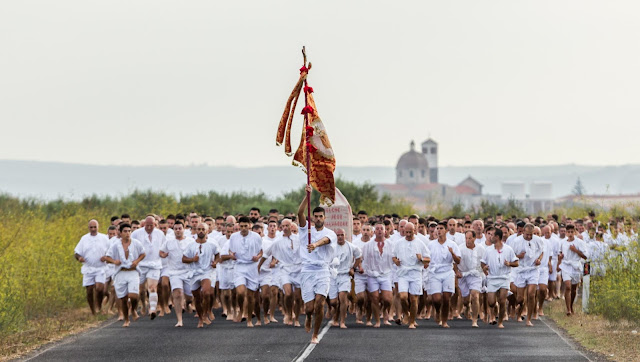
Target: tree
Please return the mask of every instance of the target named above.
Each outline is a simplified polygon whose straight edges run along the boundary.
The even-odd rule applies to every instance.
[[[580,177],[578,177],[576,183],[573,188],[572,191],[573,195],[579,196],[583,196],[586,192],[586,191],[580,179]]]

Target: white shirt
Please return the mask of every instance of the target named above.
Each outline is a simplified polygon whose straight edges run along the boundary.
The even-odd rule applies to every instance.
[[[277,236],[272,239],[267,235],[262,238],[262,248],[263,252],[263,256],[266,260],[262,264],[260,272],[262,273],[264,272],[268,273],[272,271],[273,270],[269,266],[272,260],[272,256],[271,255],[267,256],[266,254],[266,250],[270,248],[275,241],[278,239]]]
[[[390,275],[393,263],[392,259],[393,253],[393,245],[390,241],[390,239],[386,239],[384,242],[382,255],[379,251],[377,242],[373,239],[364,244],[362,252],[362,267],[367,275],[373,277],[378,277]]]
[[[446,273],[453,270],[453,258],[448,249],[450,246],[456,256],[460,257],[460,250],[457,244],[451,240],[447,240],[441,245],[438,239],[430,242],[428,246],[431,253],[431,261],[429,267],[430,274],[435,274]]]
[[[199,257],[198,261],[190,263],[190,267],[195,273],[200,274],[206,273],[213,270],[212,263],[216,256],[219,252],[216,245],[214,243],[207,241],[201,244],[195,241],[192,241],[188,243],[183,255],[189,258],[193,258],[197,254]]]
[[[415,237],[413,240],[409,241],[405,237],[397,241],[392,252],[394,257],[396,257],[401,262],[396,271],[397,276],[405,276],[414,271],[422,272],[424,266],[422,259],[418,259],[417,254],[421,255],[423,259],[431,256],[430,251],[422,241]]]
[[[159,255],[160,248],[166,243],[166,238],[163,232],[156,228],[149,235],[143,227],[131,233],[131,238],[139,240],[143,245],[145,254],[145,258],[140,262],[140,266],[155,269],[161,269],[162,267],[161,259]]]
[[[219,248],[219,252],[220,256],[227,255],[229,255],[229,239],[227,239],[225,235],[224,237],[218,238],[217,243],[218,241]],[[221,261],[218,265],[218,266],[226,270],[233,269],[236,262],[232,259],[227,259],[229,260]]]
[[[307,246],[309,245],[308,239],[309,225],[308,221],[304,227],[299,227],[299,242],[300,246],[299,251],[302,261],[302,272],[319,271],[329,271],[329,265],[333,259],[337,243],[337,236],[333,231],[325,227],[319,231],[314,226],[311,230],[311,244],[325,237],[329,237],[330,243],[314,249],[312,252],[308,252]]]
[[[253,257],[257,256],[262,249],[262,239],[259,234],[252,231],[248,231],[248,235],[244,236],[239,232],[233,233],[229,240],[229,250],[235,253],[237,264],[248,264],[257,263],[257,261],[253,261]]]
[[[445,234],[447,235],[447,239],[452,241],[456,243],[459,247],[465,244],[466,243],[465,236],[463,233],[455,232],[453,235],[448,232]]]
[[[334,259],[331,264],[332,268],[336,269],[338,274],[348,274],[350,270],[353,266],[357,258],[361,257],[361,250],[352,244],[353,243],[346,242],[343,245],[337,244]]]
[[[574,272],[580,271],[582,266],[581,262],[582,258],[575,252],[569,249],[573,245],[589,259],[589,254],[588,249],[586,243],[582,240],[578,238],[574,238],[574,239],[571,243],[568,239],[562,243],[561,249],[563,256],[562,261],[560,265],[560,269],[569,273]]]
[[[352,237],[352,242],[359,240],[362,238],[362,233],[358,234],[353,234]]]
[[[524,251],[526,253],[522,259],[519,259],[519,266],[518,268],[519,272],[523,272],[539,268],[534,262],[540,257],[544,250],[544,245],[542,240],[536,235],[532,235],[532,239],[529,241],[524,239],[524,235],[522,235],[513,240],[513,249],[517,256]]]
[[[495,245],[491,245],[485,249],[485,253],[480,262],[489,266],[489,271],[486,279],[508,279],[512,268],[508,266],[504,265],[504,261],[513,262],[518,260],[512,248],[508,245],[503,245],[499,252],[495,247]]]
[[[190,238],[184,237],[181,241],[174,238],[167,240],[166,244],[160,249],[169,255],[163,259],[167,260],[167,269],[170,276],[182,273],[191,269],[188,264],[182,262],[183,255],[189,244],[195,242]]]
[[[106,255],[115,260],[119,260],[121,264],[116,266],[116,273],[120,271],[123,268],[131,268],[133,261],[139,258],[144,252],[144,248],[141,242],[135,239],[131,239],[131,242],[128,248],[128,257],[127,259],[121,239],[116,239],[111,245]],[[135,269],[139,271],[139,266]]]
[[[75,247],[74,252],[84,258],[85,262],[82,264],[81,271],[82,274],[88,274],[105,270],[107,266],[106,262],[99,260],[104,256],[105,256],[111,244],[108,238],[105,234],[98,233],[94,236],[88,233],[83,236]]]
[[[299,251],[301,247],[297,239],[298,237],[294,235],[287,236],[283,236],[279,238],[268,248],[264,249],[264,256],[271,256],[277,260],[281,268],[282,272],[290,274],[300,273],[302,260]]]
[[[461,260],[459,265],[458,263],[458,270],[462,273],[463,277],[469,275],[474,275],[479,277],[483,277],[483,273],[481,265],[481,261],[484,256],[485,250],[485,246],[476,244],[473,249],[467,248],[466,243],[460,248]]]

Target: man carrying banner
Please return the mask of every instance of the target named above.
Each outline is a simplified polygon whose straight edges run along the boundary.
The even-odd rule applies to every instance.
[[[325,212],[322,207],[316,207],[313,211],[313,217],[314,227],[308,226],[304,211],[307,206],[308,198],[312,190],[311,186],[307,185],[305,197],[298,208],[299,232],[299,241],[301,248],[308,251],[301,250],[302,266],[300,276],[302,296],[306,313],[305,328],[308,333],[311,329],[313,315],[313,331],[311,343],[315,344],[319,343],[318,336],[323,317],[324,303],[329,291],[330,281],[330,274],[329,265],[333,259],[338,237],[333,231],[324,227]],[[311,233],[311,243],[309,244],[309,233]]]

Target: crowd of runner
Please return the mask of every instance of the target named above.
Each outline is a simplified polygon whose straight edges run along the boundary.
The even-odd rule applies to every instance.
[[[475,329],[479,320],[502,329],[506,320],[516,320],[530,326],[542,314],[544,301],[564,298],[568,317],[574,313],[573,306],[586,261],[590,263],[592,275],[604,276],[607,259],[624,255],[625,248],[638,237],[633,227],[622,220],[613,220],[608,224],[600,224],[593,213],[583,219],[571,219],[550,214],[545,217],[506,218],[501,215],[473,220],[468,215],[439,220],[433,217],[386,215],[370,215],[361,210],[353,217],[353,235],[347,240],[345,230],[324,227],[325,211],[321,206],[314,209],[308,226],[305,197],[296,214],[281,215],[275,208],[263,217],[258,208],[252,208],[247,215],[206,216],[195,213],[160,216],[151,213],[138,222],[126,214],[112,217],[106,235],[99,232],[98,220],[89,221],[89,233],[83,236],[75,249],[75,258],[82,263],[83,284],[92,314],[116,310],[125,328],[142,315],[153,319],[175,313],[176,327],[183,327],[183,313],[197,316],[197,328],[211,324],[215,317],[213,311],[220,308],[222,317],[249,326],[277,323],[277,312],[283,315],[282,323],[298,327],[303,313],[306,332],[313,331],[311,342],[316,343],[323,318],[330,318],[334,326],[346,328],[346,313],[354,313],[356,322],[377,328],[394,323],[416,329],[419,320],[430,320],[447,329],[450,319],[467,319]]]

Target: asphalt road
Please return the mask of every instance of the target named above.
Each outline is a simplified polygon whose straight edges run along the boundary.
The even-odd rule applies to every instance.
[[[419,328],[414,330],[394,325],[376,329],[355,324],[352,316],[348,322],[346,331],[332,326],[325,332],[320,343],[309,352],[309,335],[303,329],[285,326],[281,323],[249,329],[244,323],[235,323],[217,318],[213,324],[203,329],[196,329],[196,319],[191,316],[185,316],[185,328],[174,328],[175,316],[169,315],[152,321],[147,318],[132,323],[128,329],[121,328],[121,322],[110,321],[99,328],[77,336],[73,336],[53,345],[44,347],[26,358],[35,361],[130,361],[177,361],[233,360],[244,361],[291,361],[305,356],[307,361],[494,361],[585,361],[587,357],[542,321],[536,321],[534,327],[526,327],[521,323],[508,321],[504,330],[480,323],[480,329],[471,329],[469,321],[452,321],[450,330],[441,328],[432,321],[419,321]]]

